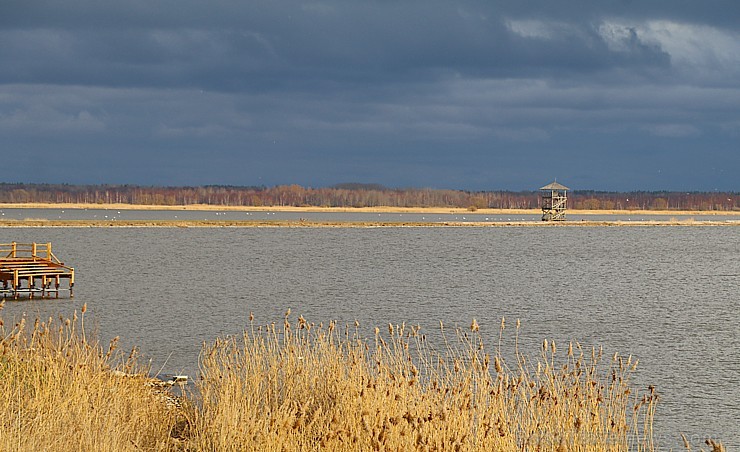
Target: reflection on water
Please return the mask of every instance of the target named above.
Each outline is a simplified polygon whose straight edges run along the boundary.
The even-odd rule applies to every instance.
[[[431,336],[441,319],[448,325],[466,327],[476,317],[492,348],[497,344],[500,318],[521,319],[520,344],[528,354],[536,354],[544,337],[562,344],[575,339],[586,347],[603,345],[606,353],[632,354],[641,360],[636,386],[656,385],[662,397],[657,413],[656,432],[663,449],[680,447],[679,431],[698,438],[708,434],[721,438],[730,451],[739,447],[740,391],[736,382],[740,373],[740,227],[609,228],[587,227],[579,228],[405,228],[361,229],[220,228],[206,229],[150,228],[0,228],[0,242],[53,242],[56,255],[76,268],[76,297],[72,300],[31,300],[7,303],[3,314],[6,324],[24,314],[33,317],[68,315],[88,303],[88,321],[96,325],[104,341],[120,334],[124,348],[136,344],[152,359],[152,369],[172,373],[197,374],[197,356],[202,342],[242,331],[253,311],[258,322],[280,321],[287,307],[313,321],[359,322],[366,333],[389,322],[419,324]]]

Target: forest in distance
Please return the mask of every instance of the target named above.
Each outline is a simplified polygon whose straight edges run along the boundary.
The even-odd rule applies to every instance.
[[[303,187],[299,185],[257,186],[228,186],[214,185],[190,187],[143,186],[133,185],[91,185],[0,183],[0,203],[14,204],[31,203],[159,205],[166,206],[189,205],[242,206],[345,207],[441,207],[477,209],[539,209],[541,204],[540,191],[475,191],[423,188],[390,188],[375,184],[346,183],[322,188]],[[699,211],[740,211],[740,192],[695,192],[649,191],[615,192],[584,190],[575,190],[568,193],[570,208],[590,210],[656,210]]]

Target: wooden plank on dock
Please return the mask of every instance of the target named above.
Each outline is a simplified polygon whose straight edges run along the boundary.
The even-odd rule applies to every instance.
[[[70,298],[73,297],[74,277],[74,269],[61,262],[52,252],[51,243],[40,244],[36,243],[25,244],[13,242],[9,244],[0,244],[0,284],[1,282],[0,293],[4,297],[7,293],[17,299],[20,294],[26,294],[31,298],[38,292],[44,297],[49,296],[54,293],[58,299],[62,280],[66,280]]]

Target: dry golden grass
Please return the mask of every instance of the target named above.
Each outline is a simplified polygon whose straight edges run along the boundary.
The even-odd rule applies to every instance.
[[[576,342],[559,350],[553,342],[544,341],[540,355],[531,361],[514,347],[512,364],[503,360],[501,345],[506,326],[502,319],[498,347],[489,354],[484,345],[475,319],[468,330],[447,332],[440,322],[439,347],[432,347],[420,328],[389,324],[387,332],[376,329],[374,337],[362,338],[356,326],[316,325],[300,317],[292,323],[287,313],[283,325],[251,326],[242,336],[221,338],[203,346],[196,392],[173,406],[171,396],[159,389],[132,355],[119,354],[114,343],[104,348],[86,336],[83,315],[26,325],[24,321],[11,327],[0,326],[0,450],[94,450],[98,451],[163,450],[211,451],[248,450],[310,451],[315,450],[427,450],[654,451],[652,429],[657,397],[652,387],[640,394],[629,383],[638,362],[615,355],[606,359],[599,350],[584,350]],[[712,451],[723,451],[721,443],[711,441]],[[513,338],[518,339],[518,321]]]
[[[75,450],[116,451],[139,450],[171,450],[179,443],[170,435],[180,418],[178,411],[168,406],[163,393],[151,386],[152,380],[139,375],[147,369],[137,367],[135,357],[125,359],[115,351],[115,341],[105,348],[84,338],[84,307],[82,317],[69,320],[37,322],[30,328],[24,321],[11,327],[0,326],[0,435],[0,451],[64,451]],[[116,369],[111,369],[111,362],[120,362]]]
[[[721,442],[708,438],[703,443],[712,448],[707,451],[709,452],[726,452],[727,450]],[[693,448],[690,442],[685,435],[681,432],[681,437],[683,441],[685,449],[690,452],[694,449]],[[699,448],[700,451],[704,452],[704,448]]]
[[[554,343],[544,342],[541,357],[531,362],[517,352],[517,362],[510,368],[497,349],[492,355],[485,350],[475,320],[467,332],[456,331],[441,354],[432,349],[418,327],[390,326],[387,336],[376,330],[375,339],[365,340],[347,328],[339,332],[333,322],[326,326],[311,324],[301,317],[292,326],[287,317],[282,327],[272,325],[250,330],[241,338],[219,339],[204,349],[201,361],[202,380],[197,383],[204,400],[193,427],[196,450],[493,450],[594,451],[653,450],[652,425],[657,396],[652,389],[642,396],[629,387],[629,378],[637,363],[617,355],[603,363],[600,351],[585,351],[577,344],[568,344],[565,351],[558,351]]]

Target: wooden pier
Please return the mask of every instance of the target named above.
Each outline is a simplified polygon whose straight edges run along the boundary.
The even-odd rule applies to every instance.
[[[73,297],[74,277],[74,268],[64,265],[52,252],[52,243],[39,244],[35,243],[25,244],[13,242],[9,244],[0,244],[0,281],[2,285],[0,292],[3,299],[11,295],[15,300],[22,296],[33,298],[38,295],[44,298],[59,297],[60,291],[64,290],[68,291],[70,298]],[[67,280],[67,289],[62,288],[62,280]]]

